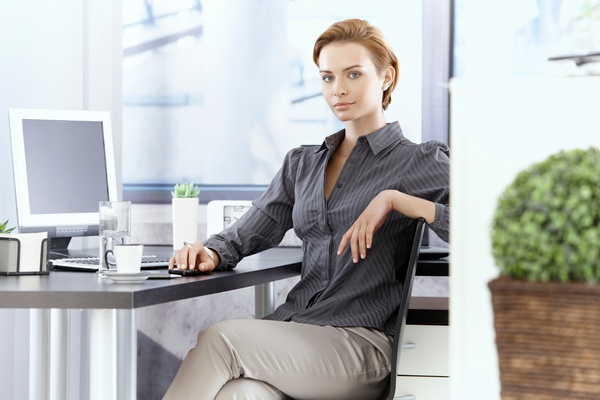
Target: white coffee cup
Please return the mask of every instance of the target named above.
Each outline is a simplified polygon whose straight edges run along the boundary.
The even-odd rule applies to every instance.
[[[117,273],[139,273],[141,268],[141,263],[143,251],[143,244],[116,244],[113,249],[106,252],[106,259],[111,252],[116,260],[116,265]]]

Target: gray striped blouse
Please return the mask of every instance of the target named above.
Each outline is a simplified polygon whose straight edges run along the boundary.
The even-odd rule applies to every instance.
[[[221,258],[219,269],[232,268],[245,256],[276,246],[291,227],[303,242],[303,262],[300,281],[292,288],[285,303],[265,318],[275,320],[289,320],[302,323],[338,326],[361,326],[380,329],[387,334],[393,334],[397,308],[400,301],[400,284],[394,279],[394,265],[407,257],[412,235],[406,234],[412,230],[414,221],[395,211],[390,212],[385,222],[375,234],[366,258],[354,264],[348,247],[340,257],[336,253],[342,236],[375,196],[383,190],[394,189],[436,203],[436,218],[429,226],[442,239],[448,241],[449,221],[449,148],[441,142],[415,144],[404,137],[399,125],[396,121],[377,131],[359,138],[342,169],[328,201],[324,197],[324,179],[327,160],[344,138],[344,130],[326,138],[321,146],[305,146],[291,150],[287,155],[281,168],[262,196],[253,203],[253,207],[235,224],[226,230],[209,238],[204,244],[218,252]]]

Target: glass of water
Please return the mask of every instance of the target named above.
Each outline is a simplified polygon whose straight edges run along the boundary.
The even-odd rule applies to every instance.
[[[105,259],[106,251],[114,250],[114,246],[118,244],[129,244],[131,233],[131,201],[101,201],[99,204],[99,237],[100,241],[99,256],[99,272],[101,273],[110,270],[116,270],[116,264],[115,260]]]

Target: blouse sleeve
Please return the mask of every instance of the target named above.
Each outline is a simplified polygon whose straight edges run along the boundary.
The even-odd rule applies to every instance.
[[[280,243],[286,233],[292,226],[292,211],[295,200],[294,190],[296,171],[301,154],[302,148],[290,150],[286,156],[282,166],[265,191],[258,199],[254,201],[252,207],[235,223],[223,231],[208,238],[203,244],[218,252],[221,260],[217,269],[221,270],[235,267],[243,257],[257,253],[276,246]]]
[[[450,210],[449,205],[450,183],[450,166],[449,149],[447,145],[437,141],[431,141],[419,145],[410,164],[410,169],[407,173],[406,186],[407,193],[422,198],[426,199],[435,203],[435,218],[433,222],[428,225],[442,240],[449,242],[449,218]]]

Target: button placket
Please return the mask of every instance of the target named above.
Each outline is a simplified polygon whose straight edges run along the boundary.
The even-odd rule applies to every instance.
[[[361,150],[356,147],[362,147],[357,145],[351,152],[338,177],[338,180],[335,186],[338,189],[342,189],[346,180],[345,178],[348,176],[352,176],[355,172],[358,157],[359,156],[355,154]],[[366,142],[366,138],[360,138],[357,143],[363,144]]]

